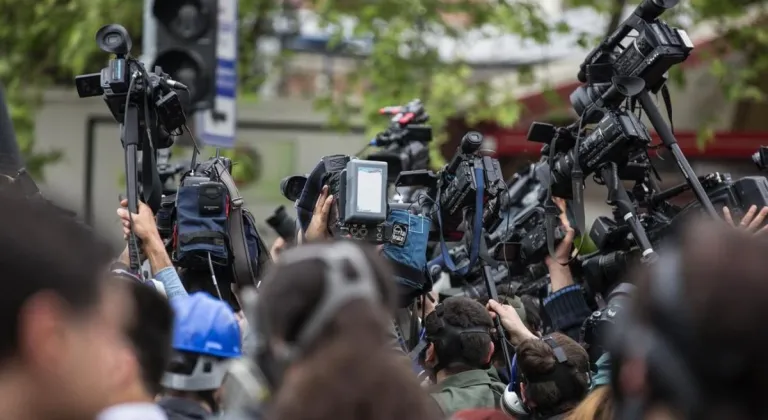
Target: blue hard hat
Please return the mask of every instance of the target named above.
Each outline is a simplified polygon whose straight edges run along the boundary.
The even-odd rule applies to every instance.
[[[241,339],[240,328],[234,313],[228,304],[204,292],[197,292],[187,297],[172,299],[171,303],[175,316],[172,346],[176,350],[223,358],[237,358],[241,356]]]

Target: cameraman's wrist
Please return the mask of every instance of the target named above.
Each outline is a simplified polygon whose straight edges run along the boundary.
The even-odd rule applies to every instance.
[[[161,249],[165,252],[165,245],[162,239],[159,235],[159,232],[154,234],[148,235],[141,239],[142,243],[142,249],[147,255],[152,251],[156,250]]]
[[[569,286],[575,284],[569,267],[567,266],[563,266],[557,263],[547,265],[549,270],[552,293]]]

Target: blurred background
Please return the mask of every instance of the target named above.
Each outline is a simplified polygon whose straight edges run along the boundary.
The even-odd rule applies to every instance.
[[[526,163],[538,159],[539,144],[526,142],[527,128],[533,120],[565,125],[576,119],[567,96],[579,85],[576,75],[583,57],[637,5],[628,0],[178,0],[133,0],[0,0],[0,75],[26,164],[45,190],[99,228],[114,232],[115,242],[121,240],[114,210],[123,188],[124,161],[118,128],[101,98],[79,99],[74,88],[74,75],[98,72],[110,58],[95,45],[94,34],[105,23],[121,23],[133,37],[133,53],[147,63],[163,64],[163,70],[193,88],[192,104],[218,103],[222,94],[221,51],[218,60],[211,36],[221,29],[234,34],[227,47],[237,52],[228,82],[237,106],[229,108],[236,131],[225,136],[223,153],[236,160],[235,176],[252,211],[261,222],[279,205],[291,206],[280,194],[279,181],[288,175],[309,172],[322,155],[359,152],[389,121],[376,113],[379,108],[421,98],[430,114],[435,136],[430,149],[435,168],[451,157],[464,133],[472,128],[486,135],[486,149],[494,150],[508,176]],[[768,141],[768,1],[738,0],[684,0],[662,18],[687,30],[696,48],[690,57],[669,76],[675,135],[698,174],[722,170],[740,176],[758,171],[748,157]],[[587,221],[606,211],[604,189],[587,187]],[[662,184],[675,184],[681,180],[671,156],[660,151]],[[172,161],[189,159],[191,141],[182,137],[174,147]],[[270,238],[276,235],[264,224],[261,231]],[[213,155],[214,148],[206,147],[203,158]],[[235,5],[237,19],[226,18]],[[167,12],[175,6],[180,15]]]

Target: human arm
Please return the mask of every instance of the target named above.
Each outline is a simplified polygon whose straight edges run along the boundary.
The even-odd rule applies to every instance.
[[[154,216],[150,208],[145,203],[140,203],[138,214],[134,213],[130,214],[127,208],[127,200],[123,200],[117,212],[122,221],[124,237],[127,239],[132,230],[142,242],[142,250],[149,261],[155,279],[161,282],[169,299],[188,295],[165,249],[165,245],[157,229]]]
[[[591,311],[586,301],[582,287],[574,282],[568,263],[573,254],[573,243],[575,236],[575,230],[571,227],[566,214],[566,202],[556,197],[555,201],[561,211],[560,220],[566,231],[565,237],[557,247],[554,258],[548,257],[546,263],[550,276],[551,290],[550,295],[543,300],[543,308],[551,323],[554,330],[561,332],[578,341],[580,328],[586,318],[590,315]]]

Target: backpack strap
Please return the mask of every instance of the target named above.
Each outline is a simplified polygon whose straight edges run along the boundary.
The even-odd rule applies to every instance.
[[[230,198],[231,207],[228,222],[228,233],[234,259],[233,270],[234,279],[236,284],[241,287],[254,285],[256,277],[250,262],[243,218],[243,205],[244,201],[231,175],[221,160],[216,160],[214,168],[220,180],[227,188]]]

